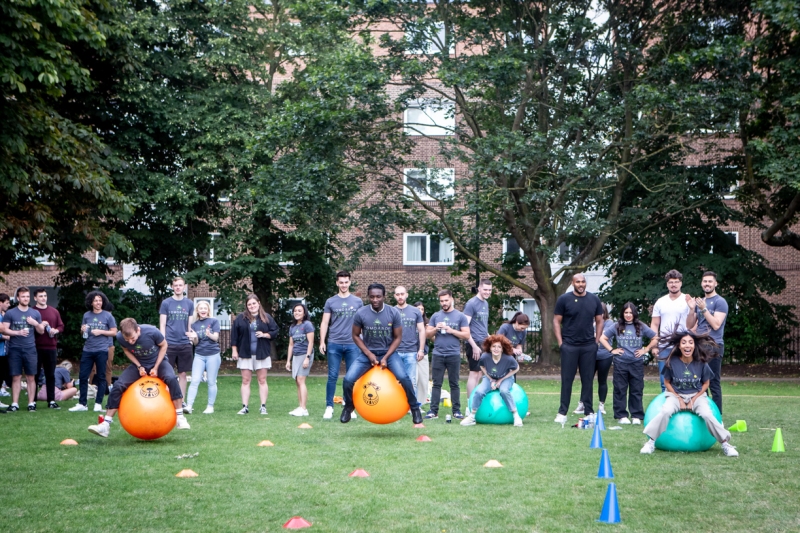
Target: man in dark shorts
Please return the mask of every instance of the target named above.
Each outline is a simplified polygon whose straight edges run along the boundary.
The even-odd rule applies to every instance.
[[[40,313],[35,309],[29,307],[30,299],[30,291],[28,287],[20,287],[17,291],[17,307],[7,310],[0,326],[0,333],[11,337],[6,343],[8,352],[9,371],[12,381],[12,404],[7,411],[14,412],[19,410],[18,402],[21,389],[21,375],[25,373],[28,389],[28,411],[35,412],[36,380],[38,357],[35,344],[34,331],[42,334],[45,330]]]
[[[481,380],[483,376],[480,365],[480,360],[482,353],[481,347],[484,341],[488,336],[489,307],[488,300],[492,293],[492,281],[487,279],[481,279],[477,288],[477,295],[469,300],[465,305],[463,313],[467,318],[470,330],[470,337],[466,346],[466,357],[469,367],[469,373],[467,383],[467,399],[471,396],[472,390]]]
[[[592,399],[597,347],[603,332],[603,312],[601,300],[595,295],[586,291],[586,280],[584,274],[575,274],[572,279],[573,290],[559,297],[556,303],[554,314],[554,332],[560,348],[561,358],[561,400],[558,414],[554,421],[562,424],[566,422],[575,374],[579,372],[581,380],[581,388],[580,401],[584,403],[584,415],[593,415]]]
[[[343,383],[343,399],[344,407],[339,420],[343,423],[349,422],[354,409],[353,392],[355,382],[373,366],[379,365],[390,370],[405,391],[412,414],[412,420],[414,424],[422,423],[422,417],[411,379],[407,374],[402,359],[395,353],[402,340],[403,326],[399,311],[393,307],[385,304],[385,287],[377,282],[369,286],[367,291],[370,304],[359,309],[354,316],[352,330],[352,339],[361,352],[346,373]]]
[[[120,322],[120,330],[117,334],[117,340],[122,347],[125,354],[132,364],[123,371],[109,394],[106,413],[102,422],[88,427],[89,432],[108,438],[113,417],[117,413],[123,393],[142,376],[156,376],[166,383],[177,414],[176,429],[191,429],[183,413],[182,404],[183,396],[178,385],[178,381],[170,364],[165,359],[168,343],[158,329],[153,326],[144,324],[139,326],[134,318],[126,318]]]
[[[194,313],[194,306],[191,300],[184,297],[185,283],[184,279],[180,277],[175,277],[172,283],[173,295],[162,302],[159,312],[160,316],[160,330],[168,344],[166,356],[169,363],[176,370],[182,396],[186,398],[187,372],[191,371],[193,360],[193,348],[187,333],[189,329],[189,317]]]

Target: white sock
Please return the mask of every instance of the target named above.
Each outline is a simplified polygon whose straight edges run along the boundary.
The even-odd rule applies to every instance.
[[[176,408],[176,413],[178,416],[182,416],[183,414],[183,409],[181,408]]]
[[[108,415],[105,415],[103,421],[103,423],[109,424],[110,425],[113,421],[113,417]]]

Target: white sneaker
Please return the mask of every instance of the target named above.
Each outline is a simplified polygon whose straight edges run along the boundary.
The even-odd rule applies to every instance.
[[[599,405],[599,412],[604,415],[607,414],[604,408],[604,402],[600,402]]]
[[[93,411],[96,412],[102,412],[103,410],[102,405],[99,403],[95,403],[94,406]]]
[[[187,414],[192,414],[193,412],[193,410],[192,405],[188,404],[186,404],[183,408],[184,413]]]
[[[213,414],[214,412],[214,408],[212,405],[208,405],[204,411],[203,410],[203,414]]]
[[[585,408],[583,402],[579,402],[578,406],[577,407],[573,413],[576,414],[584,414]]]
[[[328,420],[332,419],[334,410],[332,406],[326,406],[326,408],[323,415],[323,419]]]
[[[5,397],[11,396],[11,395],[5,388],[1,388],[3,389],[0,389],[0,396]]]
[[[353,412],[351,414],[351,419],[355,419],[358,418],[356,413],[354,409]]]
[[[730,445],[727,441],[721,444],[724,455],[730,457],[738,457],[739,455],[738,451],[736,450],[734,446]]]
[[[460,425],[463,426],[471,426],[476,425],[476,421],[473,414],[469,413],[462,421],[461,419]]]
[[[84,405],[80,404],[77,404],[71,408],[68,409],[68,411],[73,412],[77,412],[88,411],[88,407]]]
[[[513,425],[516,427],[521,427],[523,426],[523,422],[521,418],[518,414],[515,413],[514,416],[514,421]]]
[[[553,422],[561,424],[567,423],[568,419],[567,415],[558,414],[555,418]]]
[[[640,452],[642,454],[652,454],[655,450],[655,441],[651,439],[648,439],[648,440],[641,449]]]
[[[262,415],[266,415],[268,414],[265,405],[262,405],[260,408],[260,414]]]
[[[620,419],[619,420],[619,424],[622,425],[629,425],[631,424],[631,420],[629,418],[625,417],[624,417]]]
[[[297,407],[297,408],[290,412],[288,413],[292,416],[302,417],[303,416],[308,416],[308,412],[307,410],[302,408],[303,407]]]
[[[0,402],[0,408],[8,408],[9,406],[10,405],[5,404],[2,402]]]
[[[185,416],[183,415],[179,415],[177,416],[176,427],[178,429],[183,429],[187,430],[191,428]]]
[[[247,406],[244,406],[237,414],[241,415],[245,415],[249,413],[249,410]]]
[[[641,425],[642,423],[641,419],[635,418],[632,419],[632,424],[635,425]]]
[[[110,430],[110,425],[105,422],[96,425],[92,425],[88,427],[89,432],[93,433],[99,436],[106,438],[109,436]]]

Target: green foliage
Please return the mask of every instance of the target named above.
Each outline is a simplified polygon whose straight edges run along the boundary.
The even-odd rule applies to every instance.
[[[159,321],[158,309],[152,297],[146,296],[134,290],[121,290],[118,286],[111,284],[106,284],[98,286],[86,282],[76,281],[60,288],[58,309],[65,324],[65,332],[58,342],[62,352],[62,356],[74,359],[79,359],[85,342],[80,331],[83,316],[88,310],[85,304],[86,295],[89,291],[97,289],[104,293],[114,307],[112,313],[118,325],[122,319],[130,317],[135,319],[140,324],[149,324],[158,327]],[[115,364],[123,364],[128,361],[120,349],[116,350],[115,357]]]
[[[57,3],[13,0],[0,4],[0,43],[4,52],[0,57],[0,173],[0,183],[4,196],[0,219],[0,271],[16,270],[34,265],[37,257],[48,256],[65,268],[88,268],[88,261],[81,261],[81,254],[92,249],[124,250],[128,244],[114,229],[113,221],[124,220],[130,213],[128,202],[110,179],[108,152],[91,124],[67,116],[59,109],[65,99],[86,94],[93,89],[93,82],[84,61],[83,51],[99,53],[106,45],[106,28],[98,13],[116,13],[116,6],[110,3],[81,0],[66,0]]]
[[[717,291],[727,302],[730,308],[725,329],[725,358],[740,363],[762,362],[772,357],[781,357],[787,355],[790,331],[797,323],[792,314],[793,307],[771,303],[766,297],[782,292],[786,282],[772,270],[761,256],[738,245],[716,226],[720,221],[705,219],[697,212],[660,227],[657,232],[645,235],[609,265],[614,274],[610,286],[605,288],[601,296],[616,309],[620,309],[625,302],[632,301],[639,307],[642,321],[649,321],[652,304],[665,293],[664,273],[673,268],[677,269],[684,275],[682,291],[693,296],[703,296],[700,283],[704,270],[717,273],[719,285]]]

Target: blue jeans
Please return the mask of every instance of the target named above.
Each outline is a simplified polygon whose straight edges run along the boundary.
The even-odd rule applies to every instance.
[[[658,366],[659,372],[660,382],[662,393],[666,391],[664,379],[662,372],[665,366],[666,360],[667,359],[659,359],[658,362]]]
[[[373,366],[368,357],[359,351],[360,354],[347,371],[343,381],[344,397],[344,406],[352,409],[354,405],[352,399],[354,386],[357,380],[367,372]],[[411,408],[418,408],[420,404],[417,400],[411,380],[406,373],[404,363],[396,354],[388,358],[387,366],[401,385],[406,393],[408,403]],[[386,352],[376,352],[372,351],[379,361],[384,357]]]
[[[415,392],[417,389],[417,352],[395,352],[394,357],[400,357],[404,365],[407,374],[410,378]]]
[[[200,355],[195,355],[193,360],[191,385],[187,394],[187,404],[192,406],[197,394],[199,385],[202,380],[204,369],[207,373],[208,397],[208,406],[213,406],[216,398],[218,388],[216,382],[219,369],[221,365],[221,356],[218,354],[206,356]]]
[[[486,395],[491,391],[491,380],[484,375],[481,381],[475,389],[471,408],[473,412],[477,411]],[[511,389],[514,383],[513,379],[507,378],[500,383],[498,390],[510,412],[516,412],[516,406],[513,398],[511,394]]]
[[[106,378],[106,369],[108,358],[108,350],[91,352],[83,351],[80,359],[79,382],[79,404],[87,406],[88,386],[89,384],[88,379],[92,369],[93,365],[96,365],[96,375],[99,381],[96,396],[95,403],[101,404],[107,387]]]
[[[329,343],[327,346],[328,378],[326,388],[326,406],[333,407],[333,398],[336,388],[337,381],[339,376],[339,371],[342,360],[344,359],[345,363],[346,372],[348,372],[356,358],[361,355],[361,352],[355,344],[341,344]]]

